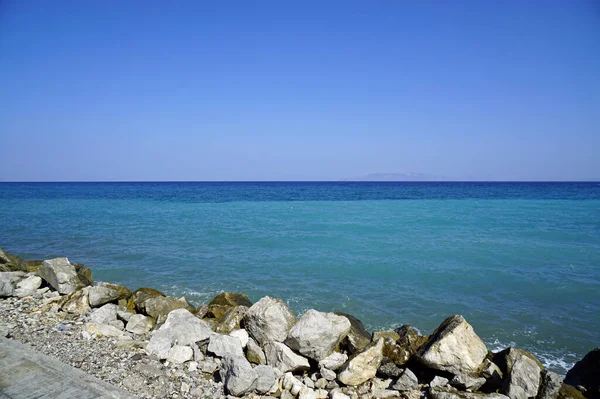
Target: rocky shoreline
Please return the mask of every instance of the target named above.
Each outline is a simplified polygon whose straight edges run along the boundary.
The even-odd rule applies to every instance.
[[[465,319],[457,315],[447,318],[430,336],[422,336],[411,326],[405,325],[395,330],[368,332],[359,320],[350,315],[309,310],[297,318],[282,300],[266,296],[253,304],[245,295],[226,292],[219,294],[208,304],[195,307],[184,298],[171,297],[151,288],[142,288],[132,291],[121,285],[93,281],[91,270],[83,265],[70,263],[66,257],[40,261],[25,261],[0,249],[0,335],[25,343],[40,351],[143,398],[203,398],[230,397],[298,399],[374,399],[394,398],[417,399],[557,399],[600,399],[600,348],[591,351],[562,378],[544,367],[532,354],[517,348],[508,348],[496,353],[490,352]]]

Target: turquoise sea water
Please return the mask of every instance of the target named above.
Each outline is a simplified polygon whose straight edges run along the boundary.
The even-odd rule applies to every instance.
[[[95,279],[122,283],[132,288],[151,286],[175,295],[184,295],[198,306],[222,290],[244,292],[254,301],[266,294],[283,298],[297,314],[311,307],[323,311],[338,310],[356,315],[371,329],[392,328],[408,322],[428,334],[448,315],[463,314],[491,349],[514,345],[534,352],[548,367],[561,373],[591,349],[600,345],[600,183],[0,183],[0,247],[30,259],[64,256],[92,267]]]

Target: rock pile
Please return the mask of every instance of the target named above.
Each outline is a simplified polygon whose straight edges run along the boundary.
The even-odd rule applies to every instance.
[[[369,334],[359,320],[349,315],[308,310],[298,319],[282,300],[266,296],[253,304],[245,295],[225,292],[218,295],[208,304],[195,308],[184,298],[174,298],[147,287],[132,291],[116,284],[93,282],[89,269],[71,264],[66,257],[29,263],[0,250],[0,297],[5,297],[2,310],[8,306],[15,320],[21,320],[24,308],[30,312],[30,318],[44,319],[47,325],[61,321],[51,328],[56,334],[67,329],[72,345],[111,344],[113,353],[128,349],[126,358],[136,364],[126,368],[121,361],[109,380],[143,397],[211,397],[229,395],[237,397],[272,397],[284,399],[432,398],[437,399],[551,399],[578,398],[598,399],[600,348],[591,352],[567,374],[566,383],[556,374],[549,371],[530,353],[512,347],[493,354],[461,315],[448,317],[430,336],[422,336],[413,328],[407,325],[392,331],[379,331]],[[17,338],[31,334],[27,327],[0,322],[0,333]],[[167,375],[176,379],[175,386],[170,381]]]

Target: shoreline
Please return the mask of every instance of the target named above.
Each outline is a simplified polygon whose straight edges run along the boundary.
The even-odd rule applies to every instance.
[[[0,324],[0,335],[28,344],[40,351],[143,398],[180,397],[268,396],[289,399],[297,396],[301,399],[389,398],[480,399],[580,398],[597,399],[598,387],[581,376],[591,373],[588,363],[596,361],[599,350],[592,351],[567,374],[566,382],[578,382],[578,390],[567,384],[555,373],[546,370],[532,354],[513,347],[494,353],[489,351],[464,318],[456,315],[446,319],[431,336],[423,336],[407,324],[395,330],[368,332],[357,318],[343,313],[326,313],[310,310],[297,318],[280,299],[265,297],[252,304],[244,294],[220,293],[208,304],[193,307],[185,298],[170,297],[149,287],[132,291],[117,284],[93,281],[91,270],[84,265],[71,264],[65,257],[43,261],[26,261],[0,250],[0,314],[4,315]]]

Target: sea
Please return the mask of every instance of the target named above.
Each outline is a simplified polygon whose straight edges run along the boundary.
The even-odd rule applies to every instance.
[[[131,288],[152,287],[171,295],[184,296],[195,305],[206,303],[220,291],[245,292],[253,302],[266,295],[282,298],[298,316],[308,309],[345,312],[360,318],[369,330],[392,329],[408,323],[428,335],[449,315],[462,314],[492,351],[515,345],[533,353],[550,369],[563,375],[579,359],[600,344],[600,183],[364,182],[121,182],[117,183],[0,183],[0,247],[27,259],[46,259],[62,256],[91,267],[95,279],[119,283]]]

